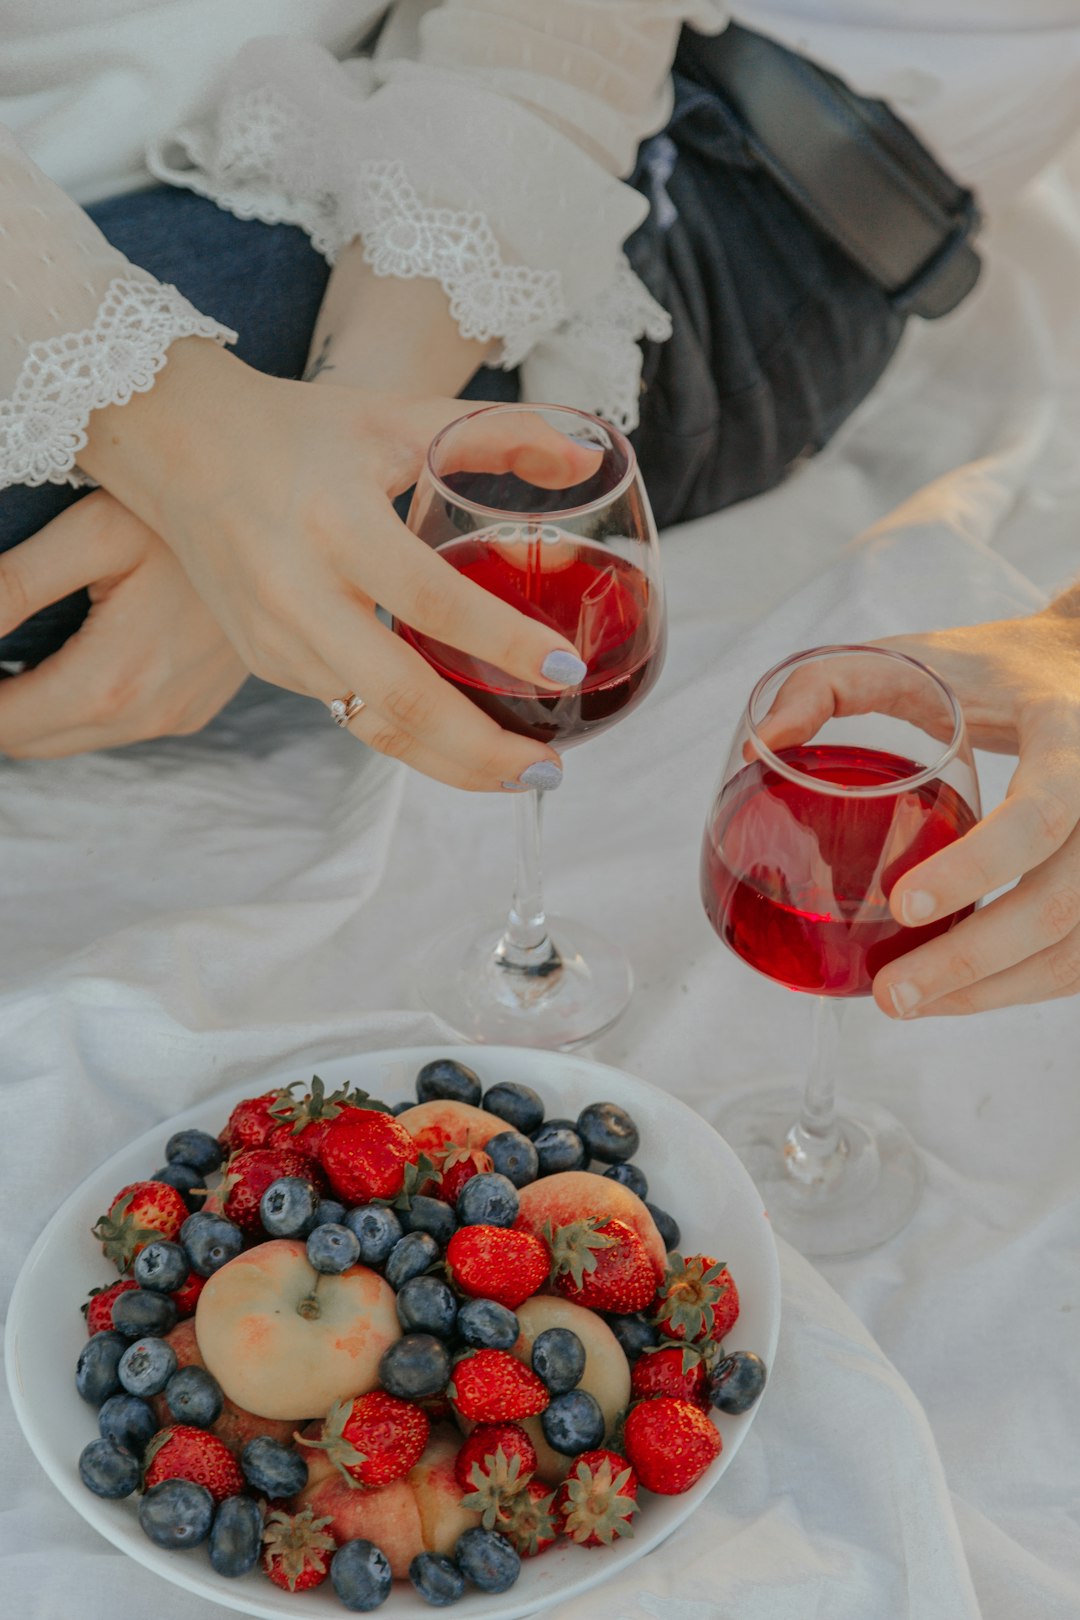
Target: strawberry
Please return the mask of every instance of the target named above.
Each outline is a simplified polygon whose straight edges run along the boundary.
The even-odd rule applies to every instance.
[[[99,1218],[91,1231],[101,1243],[105,1254],[122,1273],[127,1271],[142,1248],[159,1238],[175,1241],[189,1212],[181,1193],[165,1183],[151,1180],[126,1185],[114,1198],[106,1215]]]
[[[537,1556],[555,1543],[559,1535],[559,1521],[554,1509],[555,1493],[538,1478],[528,1479],[522,1489],[509,1499],[499,1517],[496,1528],[509,1539],[522,1558]]]
[[[634,1399],[652,1398],[663,1395],[687,1400],[707,1411],[709,1404],[707,1391],[708,1369],[706,1358],[693,1346],[668,1345],[645,1351],[634,1364],[631,1375],[631,1392]]]
[[[217,1502],[246,1490],[244,1477],[236,1458],[220,1438],[205,1430],[187,1425],[171,1425],[158,1432],[150,1441],[145,1454],[144,1490],[169,1478],[186,1479],[205,1486]]]
[[[472,1464],[470,1486],[461,1499],[462,1506],[469,1511],[480,1514],[483,1527],[488,1530],[499,1528],[515,1499],[525,1487],[532,1475],[523,1468],[521,1455],[515,1451],[511,1456],[499,1445],[493,1455],[485,1455],[483,1460]]]
[[[668,1257],[669,1266],[657,1295],[656,1312],[652,1318],[664,1337],[679,1341],[696,1342],[706,1339],[720,1342],[735,1324],[739,1314],[739,1298],[733,1279],[724,1264],[704,1255],[684,1257],[673,1251]]]
[[[534,1234],[520,1230],[484,1225],[460,1227],[452,1236],[446,1250],[447,1269],[452,1281],[469,1297],[490,1298],[514,1310],[542,1287],[549,1274],[551,1259],[546,1243]]]
[[[612,1450],[596,1449],[577,1455],[555,1498],[555,1510],[568,1537],[581,1546],[611,1545],[620,1538],[634,1535],[630,1520],[637,1507],[638,1479],[627,1460]]]
[[[653,1300],[657,1286],[653,1264],[643,1238],[625,1222],[616,1218],[602,1220],[591,1216],[556,1228],[547,1223],[544,1230],[553,1258],[552,1283],[556,1292],[573,1302],[591,1309],[618,1314],[633,1314],[646,1308]]]
[[[488,1472],[487,1466],[499,1449],[508,1459],[517,1456],[520,1460],[520,1474],[527,1477],[536,1471],[537,1459],[536,1449],[523,1428],[513,1423],[485,1423],[477,1426],[463,1443],[455,1460],[455,1476],[464,1490],[476,1485],[475,1470],[478,1466],[482,1474]]]
[[[441,1173],[438,1183],[430,1187],[429,1194],[453,1206],[466,1182],[478,1173],[490,1173],[493,1169],[493,1163],[489,1155],[481,1149],[472,1147],[467,1135],[466,1143],[462,1146],[448,1141],[435,1159]]]
[[[419,1460],[427,1444],[430,1426],[427,1416],[414,1404],[379,1390],[354,1398],[336,1402],[323,1422],[319,1438],[296,1437],[302,1445],[323,1450],[348,1484],[371,1487],[383,1486],[404,1477]]]
[[[401,1194],[404,1188],[406,1167],[418,1160],[420,1150],[408,1132],[392,1115],[367,1107],[346,1106],[330,1123],[323,1140],[320,1159],[336,1196],[351,1206],[377,1200],[392,1200]]]
[[[499,1423],[541,1413],[549,1405],[550,1393],[536,1374],[508,1351],[484,1348],[466,1355],[456,1365],[446,1391],[460,1417],[482,1423]]]
[[[279,1509],[272,1511],[267,1517],[264,1529],[262,1564],[266,1573],[275,1584],[292,1592],[305,1591],[322,1583],[329,1573],[329,1556],[337,1549],[337,1541],[327,1529],[331,1522],[329,1517],[317,1517],[309,1506],[295,1515]]]
[[[115,1300],[122,1293],[138,1288],[139,1284],[133,1279],[122,1278],[108,1286],[92,1289],[86,1302],[82,1305],[81,1310],[86,1319],[88,1335],[92,1336],[99,1332],[114,1329],[115,1325],[112,1317],[112,1307]]]
[[[179,1289],[173,1291],[170,1296],[177,1308],[178,1320],[190,1317],[194,1314],[199,1296],[207,1279],[192,1271]]]
[[[317,1159],[332,1121],[339,1116],[345,1107],[352,1105],[375,1109],[380,1106],[368,1098],[366,1093],[352,1090],[346,1085],[327,1096],[321,1078],[315,1074],[312,1079],[310,1091],[298,1102],[292,1097],[292,1088],[268,1106],[267,1112],[275,1123],[261,1145],[295,1148]]]
[[[243,1100],[235,1106],[219,1138],[220,1142],[231,1152],[243,1149],[263,1146],[271,1133],[281,1122],[269,1111],[275,1106],[291,1102],[292,1086],[275,1089],[257,1097]]]
[[[708,1415],[690,1401],[660,1395],[631,1407],[625,1422],[624,1439],[626,1453],[643,1486],[654,1493],[668,1495],[682,1494],[693,1486],[721,1452],[721,1437]]]
[[[321,1193],[324,1185],[322,1174],[315,1162],[295,1149],[263,1147],[237,1150],[226,1161],[221,1184],[208,1196],[205,1207],[211,1212],[224,1214],[250,1236],[263,1236],[259,1207],[262,1196],[273,1181],[286,1176],[296,1176],[314,1183]]]

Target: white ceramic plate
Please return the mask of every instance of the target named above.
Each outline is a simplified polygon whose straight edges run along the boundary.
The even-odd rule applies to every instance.
[[[166,1140],[179,1127],[196,1126],[217,1133],[238,1099],[309,1075],[279,1072],[221,1095],[149,1131],[94,1172],[57,1211],[26,1259],[12,1297],[6,1336],[6,1361],[15,1411],[32,1449],[53,1482],[86,1520],[131,1557],[184,1589],[253,1616],[296,1619],[306,1613],[345,1613],[328,1582],[300,1598],[279,1590],[257,1570],[235,1581],[220,1577],[210,1567],[203,1547],[182,1553],[158,1549],[140,1532],[133,1499],[113,1503],[93,1496],[79,1481],[76,1458],[97,1432],[95,1411],[76,1394],[72,1372],[85,1334],[78,1307],[92,1286],[110,1281],[110,1272],[89,1229],[123,1184],[147,1176],[163,1159]],[[628,1108],[641,1130],[642,1146],[636,1158],[649,1179],[651,1200],[672,1212],[682,1227],[684,1253],[707,1252],[728,1262],[740,1290],[741,1312],[731,1346],[756,1350],[771,1366],[777,1342],[780,1306],[778,1262],[772,1234],[760,1197],[733,1151],[699,1115],[670,1095],[622,1071],[574,1055],[519,1048],[445,1046],[380,1051],[319,1066],[328,1089],[347,1081],[391,1102],[414,1096],[414,1074],[428,1059],[452,1053],[474,1069],[486,1087],[500,1079],[524,1082],[539,1091],[550,1117],[575,1117],[588,1102],[611,1099]],[[470,1593],[450,1611],[460,1620],[514,1620],[594,1587],[658,1545],[688,1516],[731,1465],[756,1409],[739,1418],[715,1414],[724,1441],[721,1456],[697,1486],[679,1497],[643,1496],[633,1535],[610,1549],[589,1551],[566,1544],[524,1563],[520,1580],[506,1595]],[[433,1611],[407,1584],[399,1582],[379,1613],[391,1620],[427,1620]],[[71,1302],[58,1318],[56,1300]]]

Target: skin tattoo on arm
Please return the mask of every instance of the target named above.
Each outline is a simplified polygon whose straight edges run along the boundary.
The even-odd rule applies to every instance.
[[[323,339],[317,354],[313,357],[303,375],[302,380],[307,381],[314,381],[320,374],[336,369],[328,357],[333,334],[327,334]]]

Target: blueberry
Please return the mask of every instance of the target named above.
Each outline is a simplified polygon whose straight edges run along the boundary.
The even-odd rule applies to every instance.
[[[455,1603],[465,1594],[465,1579],[453,1561],[448,1556],[424,1552],[415,1556],[410,1563],[408,1572],[409,1578],[419,1595],[432,1607],[443,1607]]]
[[[118,1373],[119,1364],[128,1347],[128,1340],[119,1332],[108,1330],[93,1335],[82,1348],[77,1359],[75,1381],[78,1394],[89,1403],[99,1406],[122,1388]]]
[[[646,1203],[647,1207],[659,1232],[666,1249],[669,1253],[679,1249],[681,1241],[681,1232],[677,1221],[668,1213],[654,1204]]]
[[[360,1243],[360,1262],[369,1266],[382,1265],[402,1235],[403,1229],[397,1214],[391,1209],[377,1204],[352,1208],[346,1212],[343,1224],[353,1231]]]
[[[486,1225],[511,1228],[519,1215],[519,1198],[514,1184],[505,1176],[493,1173],[479,1173],[466,1181],[457,1198],[455,1208],[457,1216],[463,1225]]]
[[[724,1356],[716,1365],[709,1378],[708,1391],[711,1404],[723,1412],[734,1415],[745,1413],[756,1401],[765,1387],[768,1371],[761,1358],[753,1352],[735,1351]]]
[[[303,1456],[294,1448],[267,1436],[257,1436],[245,1444],[240,1455],[240,1464],[245,1477],[254,1490],[272,1499],[294,1496],[303,1490],[308,1481],[308,1466]]]
[[[480,1105],[482,1093],[481,1083],[475,1073],[464,1065],[450,1058],[433,1060],[421,1068],[416,1078],[416,1090],[419,1101],[424,1102],[445,1099],[476,1106]]]
[[[315,1228],[307,1239],[307,1259],[316,1271],[326,1274],[339,1274],[358,1262],[359,1254],[359,1241],[356,1236],[347,1226],[332,1223]]]
[[[415,1195],[411,1197],[409,1209],[400,1211],[401,1226],[404,1232],[424,1231],[430,1234],[441,1248],[445,1248],[457,1227],[458,1223],[454,1212],[448,1204],[441,1200],[423,1195]]]
[[[243,1234],[238,1225],[219,1215],[201,1211],[188,1217],[180,1230],[180,1239],[189,1256],[191,1267],[199,1276],[208,1277],[240,1253],[243,1243]]]
[[[130,1394],[142,1397],[152,1396],[162,1392],[177,1368],[177,1359],[172,1347],[161,1338],[146,1337],[136,1340],[127,1347],[119,1363],[118,1374],[121,1387]]]
[[[466,1300],[459,1308],[457,1320],[457,1332],[468,1346],[484,1348],[511,1349],[520,1335],[520,1325],[514,1312],[500,1303],[492,1300],[478,1298]]]
[[[208,1548],[210,1564],[217,1574],[230,1578],[239,1577],[251,1570],[259,1560],[262,1551],[263,1513],[258,1503],[250,1497],[238,1495],[226,1498],[218,1507],[210,1534]]]
[[[521,1083],[509,1082],[500,1082],[489,1088],[483,1097],[482,1105],[485,1111],[491,1113],[504,1120],[515,1130],[528,1136],[538,1130],[544,1120],[544,1105],[538,1094],[531,1088]]]
[[[616,1181],[627,1188],[643,1201],[647,1198],[648,1190],[647,1178],[637,1165],[629,1162],[612,1164],[604,1173],[605,1177]]]
[[[412,1100],[406,1100],[392,1105],[390,1111],[395,1117],[400,1115],[418,1105]]]
[[[224,1152],[218,1140],[207,1132],[196,1129],[186,1129],[173,1134],[166,1144],[165,1157],[169,1164],[182,1163],[205,1175],[219,1169],[224,1160]]]
[[[355,1539],[343,1543],[332,1556],[330,1566],[330,1579],[338,1599],[346,1609],[355,1612],[368,1612],[382,1605],[390,1595],[393,1579],[390,1565],[384,1553],[369,1540]]]
[[[169,1379],[164,1391],[166,1402],[172,1415],[178,1422],[201,1428],[209,1428],[222,1413],[224,1402],[223,1393],[215,1378],[202,1367],[191,1365],[177,1370]]]
[[[185,1479],[169,1478],[153,1486],[140,1499],[138,1511],[139,1522],[145,1534],[158,1546],[173,1549],[195,1546],[208,1539],[214,1514],[214,1500],[207,1487]]]
[[[541,1415],[541,1423],[544,1436],[550,1446],[560,1453],[573,1456],[600,1446],[603,1442],[605,1431],[604,1415],[596,1399],[585,1390],[577,1388],[554,1397]]]
[[[181,1193],[190,1209],[200,1209],[205,1191],[205,1176],[192,1166],[180,1163],[166,1165],[155,1171],[150,1179],[163,1182]]]
[[[312,1230],[320,1226],[330,1224],[343,1224],[346,1211],[346,1207],[342,1202],[330,1199],[320,1199],[316,1206],[313,1219]]]
[[[110,1397],[102,1406],[99,1413],[99,1427],[101,1435],[136,1456],[140,1456],[159,1427],[155,1414],[149,1404],[143,1399],[122,1392]]]
[[[379,1383],[386,1392],[407,1400],[414,1400],[441,1393],[450,1379],[451,1367],[449,1352],[439,1338],[426,1333],[411,1333],[403,1336],[384,1351],[379,1364]]]
[[[484,1593],[500,1593],[509,1589],[516,1581],[520,1573],[520,1557],[509,1540],[498,1532],[477,1527],[467,1530],[459,1537],[454,1550],[454,1558],[467,1580]]]
[[[586,1353],[580,1337],[570,1329],[555,1327],[542,1331],[533,1342],[531,1360],[533,1370],[553,1395],[562,1395],[577,1387],[585,1370]]]
[[[177,1321],[177,1307],[168,1295],[141,1288],[127,1291],[117,1296],[112,1307],[112,1318],[115,1328],[131,1340],[147,1334],[160,1336],[170,1331]],[[185,1268],[184,1279],[188,1275]]]
[[[439,1260],[439,1245],[430,1234],[422,1231],[407,1233],[395,1244],[386,1262],[385,1275],[387,1282],[396,1290],[400,1289],[406,1281],[426,1271]]]
[[[577,1130],[590,1156],[605,1163],[618,1163],[631,1159],[640,1146],[639,1132],[629,1113],[617,1104],[609,1102],[592,1103],[582,1111],[577,1120]]]
[[[457,1298],[447,1284],[435,1276],[417,1276],[407,1281],[397,1294],[396,1305],[399,1320],[404,1331],[429,1333],[446,1339],[453,1333],[457,1311]]]
[[[78,1462],[79,1475],[84,1485],[97,1496],[112,1499],[127,1497],[138,1487],[141,1476],[140,1459],[107,1437],[92,1440],[81,1452]]]
[[[319,1199],[315,1188],[306,1178],[295,1176],[285,1176],[277,1179],[268,1186],[260,1199],[259,1212],[263,1228],[271,1237],[282,1238],[306,1236],[313,1224]]]
[[[539,1157],[536,1146],[528,1137],[515,1130],[510,1130],[498,1134],[489,1140],[485,1149],[491,1159],[495,1172],[508,1178],[515,1187],[520,1188],[536,1180],[539,1173]]]
[[[537,1150],[540,1176],[584,1168],[588,1161],[588,1154],[573,1122],[564,1120],[549,1120],[533,1133],[531,1139]]]
[[[181,1287],[188,1277],[190,1268],[187,1254],[180,1244],[161,1240],[150,1243],[137,1254],[132,1270],[134,1279],[141,1288],[162,1293],[168,1293]]]
[[[657,1328],[643,1316],[639,1315],[610,1315],[605,1318],[630,1363],[635,1362],[644,1351],[659,1344],[659,1334]]]

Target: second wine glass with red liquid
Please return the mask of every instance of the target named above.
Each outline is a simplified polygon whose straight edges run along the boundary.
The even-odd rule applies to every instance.
[[[921,927],[905,927],[891,914],[889,896],[901,876],[969,831],[981,813],[977,777],[958,702],[943,681],[915,660],[881,647],[839,646],[799,653],[768,672],[753,690],[707,821],[701,856],[701,893],[707,916],[722,941],[748,964],[786,987],[818,997],[811,1072],[801,1104],[795,1092],[754,1094],[723,1118],[723,1130],[762,1190],[775,1226],[807,1255],[823,1256],[857,1252],[882,1242],[906,1224],[918,1201],[923,1175],[914,1145],[897,1120],[880,1108],[861,1106],[855,1118],[838,1117],[835,1106],[836,1076],[843,1058],[838,1015],[845,999],[870,995],[874,977],[884,965],[958,923],[966,911]]]
[[[588,670],[580,685],[560,691],[542,689],[400,623],[397,630],[435,670],[504,728],[564,750],[608,728],[640,703],[659,675],[665,648],[665,617],[655,528],[632,448],[623,435],[601,420],[570,408],[511,405],[485,408],[453,423],[434,440],[413,498],[408,526],[465,577],[572,641]],[[470,1039],[553,1047],[578,1045],[611,1025],[629,1001],[633,978],[622,950],[583,924],[545,915],[539,857],[543,793],[532,790],[515,795],[517,858],[514,898],[508,915],[484,927],[467,926],[436,942],[419,968],[419,990],[426,1004]],[[538,426],[564,435],[588,452],[588,475],[573,487],[545,488],[500,468],[502,444]]]

